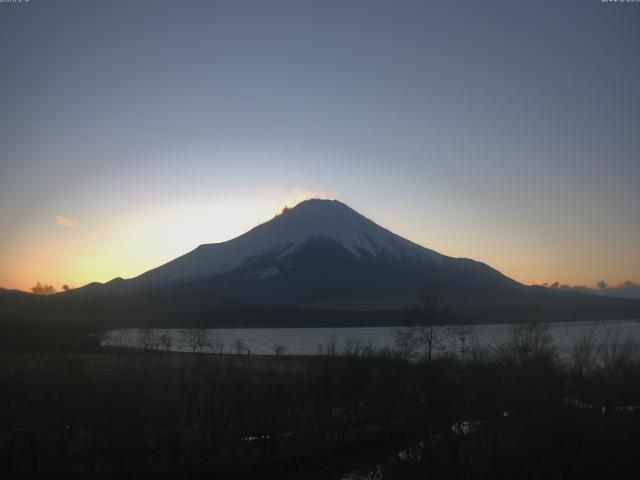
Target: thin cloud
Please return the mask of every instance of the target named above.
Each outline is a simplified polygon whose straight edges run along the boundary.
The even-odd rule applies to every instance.
[[[56,220],[56,223],[66,228],[71,228],[75,227],[78,223],[78,220],[73,219],[66,217],[62,215],[57,215],[55,216]]]

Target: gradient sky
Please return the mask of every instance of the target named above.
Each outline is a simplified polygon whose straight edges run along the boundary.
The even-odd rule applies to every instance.
[[[602,278],[611,283],[640,277],[640,3],[614,4],[598,0],[472,1],[292,1],[32,0],[23,4],[0,3],[0,287],[27,289],[39,280],[59,287],[133,276],[205,243],[227,240],[270,218],[286,203],[317,194],[339,199],[392,231],[444,254],[479,259],[522,282],[554,281],[592,285]]]

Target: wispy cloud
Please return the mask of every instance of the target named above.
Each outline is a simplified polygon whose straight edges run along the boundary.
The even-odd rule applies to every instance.
[[[78,220],[73,219],[66,217],[62,215],[57,215],[55,216],[56,220],[56,223],[66,228],[71,228],[75,227],[78,223]]]

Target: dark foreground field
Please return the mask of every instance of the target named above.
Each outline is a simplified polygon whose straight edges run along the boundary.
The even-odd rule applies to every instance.
[[[640,467],[640,361],[631,346],[612,344],[593,352],[588,344],[576,349],[572,364],[561,366],[548,345],[512,346],[496,352],[470,352],[464,363],[454,358],[413,363],[387,356],[325,356],[312,358],[216,356],[122,350],[85,354],[0,354],[0,477],[5,478],[213,478],[217,479],[278,478],[340,479],[345,478],[520,478],[535,479],[636,478]]]

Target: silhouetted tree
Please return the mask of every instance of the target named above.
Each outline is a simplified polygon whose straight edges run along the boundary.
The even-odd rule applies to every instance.
[[[164,333],[159,336],[159,343],[166,352],[170,351],[173,341],[172,337],[168,334]]]
[[[214,353],[218,354],[222,354],[224,350],[225,345],[225,341],[223,337],[219,334],[218,333],[214,333],[210,338],[210,346],[213,352]]]
[[[392,333],[395,346],[401,355],[410,358],[416,358],[424,361],[431,362],[435,353],[442,348],[447,332],[441,327],[447,320],[449,315],[445,303],[444,290],[439,287],[434,287],[428,291],[419,303],[412,303],[410,313],[412,321],[412,325],[395,329]]]
[[[325,355],[328,356],[336,356],[337,352],[337,342],[336,337],[332,335],[326,343],[325,345],[319,343],[317,346],[317,352],[319,356]]]
[[[241,338],[237,338],[234,343],[234,349],[236,354],[239,355],[243,353],[245,351],[246,347],[244,340]]]
[[[474,327],[470,325],[459,324],[455,324],[448,327],[448,334],[452,337],[458,342],[459,346],[459,351],[460,359],[464,364],[465,360],[465,347],[469,338],[475,331]]]
[[[37,282],[36,285],[31,288],[31,291],[36,294],[41,295],[48,295],[55,294],[56,292],[56,288],[51,285],[46,284],[42,284],[39,282]]]
[[[161,341],[160,336],[156,334],[153,330],[149,329],[139,329],[138,333],[137,342],[139,348],[150,351],[157,351],[161,345]]]
[[[500,356],[508,363],[521,367],[537,361],[548,361],[555,362],[557,355],[557,351],[552,338],[549,324],[539,323],[533,323],[531,324],[517,324],[511,327],[509,331],[508,339],[497,347]]]
[[[207,334],[207,330],[199,328],[201,329],[184,329],[180,331],[180,334],[184,343],[191,349],[193,353],[199,352],[206,348],[211,346]]]
[[[570,346],[569,355],[569,371],[578,379],[583,380],[591,376],[595,371],[597,367],[600,347],[596,340],[595,336],[598,326],[597,323]]]

